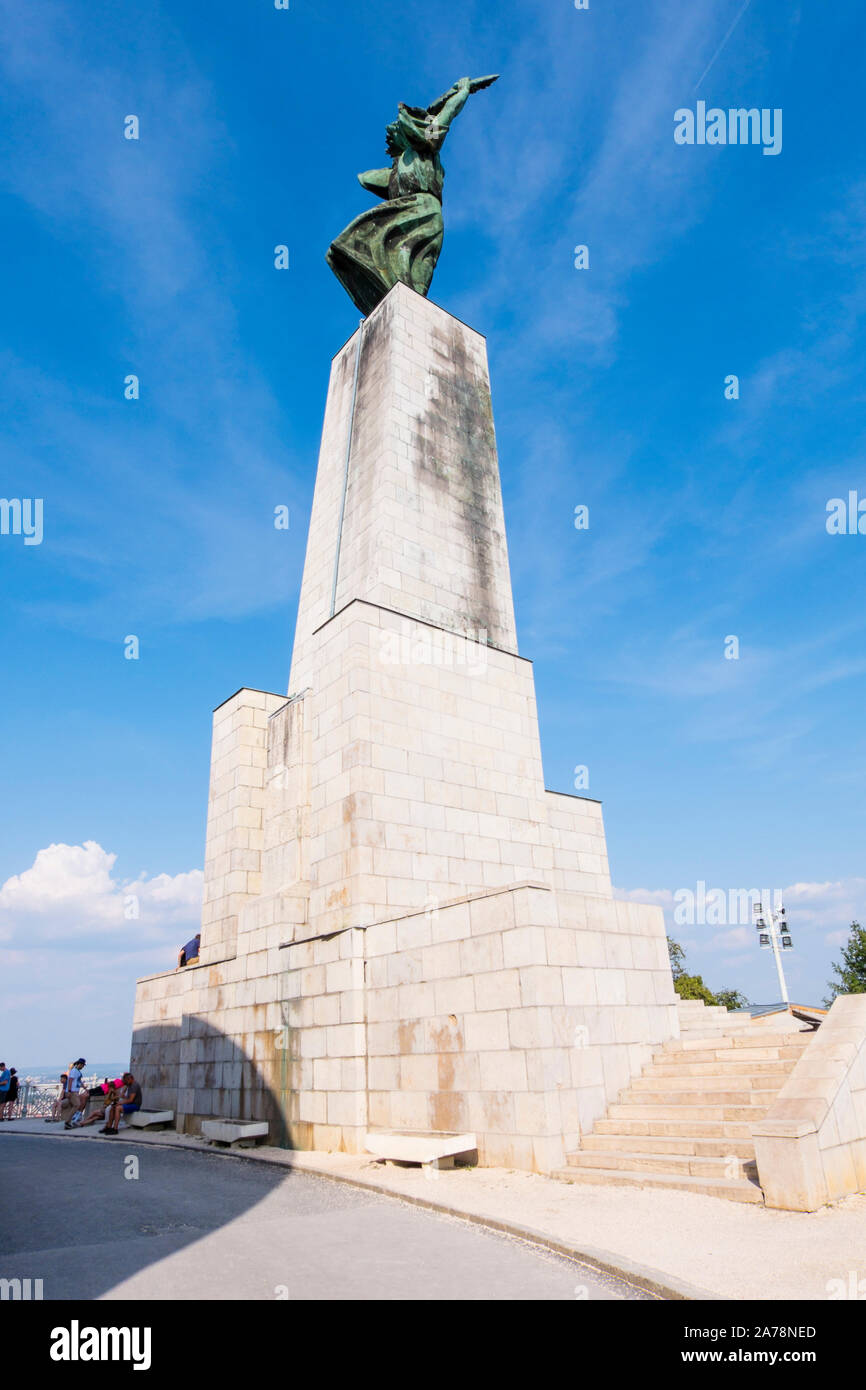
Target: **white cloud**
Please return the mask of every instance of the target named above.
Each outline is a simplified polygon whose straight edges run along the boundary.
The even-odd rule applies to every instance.
[[[118,945],[136,949],[143,944],[177,937],[179,928],[195,924],[200,915],[203,875],[199,869],[173,876],[163,873],[150,877],[143,871],[136,879],[121,879],[113,873],[117,857],[93,840],[80,845],[54,844],[39,850],[31,867],[7,879],[0,889],[0,939],[19,945],[35,946],[47,942],[76,944],[91,938],[116,936]]]
[[[830,932],[825,938],[828,944],[837,945],[847,941],[848,928],[853,920],[866,921],[866,877],[852,877],[836,881],[795,883],[783,890],[783,899],[790,914],[805,927]]]
[[[797,945],[822,955],[847,943],[851,921],[866,922],[866,878],[853,876],[835,881],[796,882],[779,890],[787,911],[791,930]],[[664,909],[668,932],[689,951],[695,950],[696,955],[746,952],[745,961],[752,948],[753,931],[741,922],[716,925],[697,925],[699,934],[694,936],[695,928],[676,924],[672,915],[676,904],[675,892],[669,889],[615,889],[614,896],[623,900],[657,904]],[[707,884],[707,895],[715,888],[720,888],[729,904],[729,893],[741,891],[728,886]]]

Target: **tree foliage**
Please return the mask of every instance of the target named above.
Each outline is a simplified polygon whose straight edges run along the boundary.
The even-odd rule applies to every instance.
[[[725,988],[714,994],[705,983],[700,975],[689,975],[685,969],[685,950],[668,935],[667,940],[669,956],[675,989],[680,998],[701,1000],[709,1006],[720,1005],[728,1009],[737,1009],[746,1007],[749,1001],[740,991]]]
[[[836,979],[828,982],[830,993],[825,1002],[828,1008],[838,995],[862,993],[866,992],[866,929],[855,920],[851,924],[849,938],[841,953],[841,962],[831,965]]]

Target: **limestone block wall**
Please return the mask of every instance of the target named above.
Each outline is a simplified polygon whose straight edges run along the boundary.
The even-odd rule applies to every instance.
[[[658,1047],[678,1029],[661,912],[612,899],[557,895],[547,885],[523,883],[330,935],[310,935],[298,899],[274,894],[242,909],[239,954],[220,962],[149,977],[138,984],[131,1068],[144,1084],[146,1106],[173,1108],[181,1131],[197,1133],[201,1120],[215,1115],[270,1120],[272,1142],[304,1148],[361,1151],[367,1127],[475,1131],[482,1162],[545,1171],[559,1165]],[[284,913],[295,903],[298,921],[287,924]]]
[[[300,601],[290,684],[291,692],[315,683],[310,663],[315,654],[314,633],[331,615],[356,598],[364,598],[454,631],[474,633],[497,647],[516,652],[516,636],[484,337],[400,283],[387,296],[335,358],[332,369]]]
[[[759,1176],[767,1206],[810,1212],[849,1193],[866,1191],[866,994],[839,996],[765,1116],[752,1128]]]
[[[241,906],[261,891],[261,865],[268,737],[268,715],[285,703],[287,697],[243,688],[214,711],[203,894],[201,960],[214,961],[235,953],[238,915]]]
[[[283,962],[282,990],[287,1082],[287,1125],[295,1147],[361,1152],[367,1121],[367,1071],[365,1001],[364,930],[352,928],[333,935],[304,940],[286,946],[282,952]]]
[[[546,790],[544,794],[547,810],[548,841],[550,849],[546,878],[556,890],[612,897],[608,857],[601,803],[594,799]]]
[[[660,1044],[677,1032],[676,1010],[660,912],[602,899],[576,923],[563,927],[555,892],[543,885],[524,883],[318,940],[287,946],[286,998],[292,1087],[290,1129],[304,1147],[360,1150],[365,1127],[476,1132],[481,1162],[541,1171],[555,1168]]]
[[[428,904],[532,877],[568,890],[611,896],[601,808],[598,803],[545,792],[531,663],[366,602],[355,601],[320,631],[315,684],[306,699],[311,712],[310,848],[311,918],[321,930],[369,922]]]
[[[292,1141],[287,1126],[289,1082],[280,990],[281,954],[277,948],[256,950],[223,961],[150,976],[138,981],[131,1053],[131,1069],[142,1084],[145,1108],[173,1108],[178,1132],[198,1133],[202,1119],[213,1117],[264,1120],[270,1123],[270,1143],[286,1146]]]
[[[261,891],[264,896],[300,886],[306,891],[309,874],[309,828],[312,751],[309,691],[283,702],[268,718],[266,750],[265,797],[262,820],[263,829]]]

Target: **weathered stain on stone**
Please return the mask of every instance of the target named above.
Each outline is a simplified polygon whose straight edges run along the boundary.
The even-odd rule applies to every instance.
[[[444,1020],[431,1020],[429,1025],[432,1050],[438,1054],[464,1051],[463,1031],[455,1016],[449,1016]],[[442,1059],[440,1055],[440,1064]]]
[[[416,1050],[417,1036],[419,1025],[418,1021],[401,1021],[398,1025],[398,1055],[405,1055],[410,1054]]]
[[[506,1092],[485,1092],[483,1098],[483,1106],[486,1118],[486,1127],[492,1132],[508,1132],[513,1130],[512,1097]]]
[[[412,449],[422,479],[447,494],[457,506],[453,509],[464,531],[473,561],[473,582],[464,597],[465,612],[458,616],[468,630],[484,630],[492,641],[500,636],[502,624],[495,578],[494,548],[500,552],[504,549],[504,536],[497,525],[499,514],[499,474],[491,400],[486,381],[468,357],[460,326],[450,322],[445,330],[434,329],[433,348],[444,364],[434,375],[437,388],[426,412],[418,418]],[[442,456],[442,441],[448,442],[450,459]]]
[[[435,1131],[456,1132],[464,1131],[467,1127],[466,1120],[466,1101],[463,1094],[447,1090],[431,1094],[429,1104],[430,1128]]]
[[[364,480],[352,465],[353,457],[364,458],[377,443],[381,419],[381,407],[387,346],[391,334],[392,306],[388,304],[362,326],[358,362],[358,375],[353,416],[349,425],[351,438],[338,578],[337,607],[344,597],[354,597],[351,593],[344,596],[340,584],[353,574],[370,571],[373,528],[368,524],[372,493],[357,485]],[[351,370],[354,378],[355,352],[346,355],[351,359]]]

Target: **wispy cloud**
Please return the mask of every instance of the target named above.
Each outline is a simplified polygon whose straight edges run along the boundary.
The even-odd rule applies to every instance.
[[[125,305],[123,345],[107,366],[104,395],[60,383],[46,363],[7,358],[2,389],[10,417],[21,424],[6,450],[6,476],[39,477],[52,520],[43,555],[87,583],[62,603],[33,605],[42,618],[99,630],[119,603],[163,622],[244,614],[267,606],[294,584],[300,564],[303,523],[281,548],[271,545],[273,507],[287,504],[299,522],[303,509],[279,406],[241,346],[233,293],[241,274],[221,225],[231,207],[232,191],[215,155],[232,147],[218,116],[215,95],[176,35],[161,30],[163,53],[149,53],[146,38],[123,57],[92,53],[72,16],[7,6],[8,20],[0,71],[38,138],[19,132],[5,159],[1,182],[64,251],[83,243],[95,275],[94,304]],[[141,401],[122,400],[123,376],[131,370],[141,375]],[[123,118],[131,110],[142,118],[140,141],[123,139]],[[117,529],[119,503],[130,520],[124,533]],[[229,576],[224,560],[229,553],[239,561]]]

